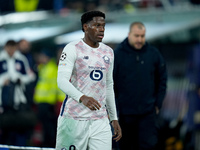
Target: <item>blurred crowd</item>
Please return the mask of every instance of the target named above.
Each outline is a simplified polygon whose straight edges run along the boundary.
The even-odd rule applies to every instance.
[[[54,50],[45,47],[37,51],[33,50],[30,42],[25,39],[18,40],[20,41],[8,40],[5,45],[4,48],[0,50],[0,144],[4,144],[20,146],[54,147],[55,145],[57,119],[62,102],[65,98],[65,94],[57,87],[57,64],[62,50],[62,46]],[[199,145],[197,140],[200,138],[200,84],[199,76],[200,72],[200,62],[199,58],[200,54],[200,46],[198,42],[194,47],[190,47],[187,62],[187,70],[186,74],[182,75],[178,72],[180,65],[175,66],[169,65],[168,69],[176,72],[170,76],[168,91],[166,98],[164,102],[159,121],[161,125],[159,144],[160,150],[198,150]],[[115,142],[114,147],[117,150],[117,146]],[[174,70],[169,67],[174,67]]]
[[[5,43],[4,47],[0,52],[0,144],[24,146],[53,147],[55,146],[55,141],[57,118],[61,104],[65,97],[64,93],[57,87],[57,65],[62,48],[52,49],[45,47],[37,51],[33,50],[30,42],[25,39],[22,39],[18,41],[9,40]],[[160,140],[160,147],[167,150],[173,149],[176,150],[193,150],[196,143],[195,140],[200,139],[200,85],[199,77],[200,73],[200,63],[199,59],[200,51],[200,47],[198,43],[190,52],[188,60],[188,71],[186,75],[187,81],[182,84],[180,88],[174,89],[169,89],[161,115],[166,116],[173,113],[173,109],[179,111],[177,107],[177,100],[185,104],[183,115],[177,116],[168,120],[161,118],[160,120],[162,125]],[[121,9],[127,12],[131,12],[136,8],[163,7],[163,1],[166,2],[172,6],[183,0],[140,0],[136,1],[120,0],[41,0],[35,0],[35,7],[29,8],[31,12],[33,9],[42,10],[53,10],[59,13],[66,13],[72,11],[82,12],[94,9],[98,9],[104,11],[113,11]],[[23,11],[28,7],[17,7],[17,0],[6,0],[0,0],[0,13],[2,14],[8,12],[19,11]],[[200,0],[185,0],[195,5],[200,4]],[[180,95],[185,97],[179,97]],[[5,101],[6,99],[10,101]]]
[[[57,124],[57,118],[61,104],[65,97],[65,95],[57,86],[57,65],[58,59],[60,55],[61,50],[57,50],[53,51],[48,48],[43,48],[38,52],[34,54],[31,48],[31,43],[25,39],[21,39],[20,41],[8,40],[5,45],[3,50],[0,51],[0,144],[12,145],[21,146],[34,146],[51,147],[55,147],[56,128]]]
[[[81,13],[87,11],[96,9],[100,10],[104,12],[113,11],[123,10],[128,13],[134,11],[135,9],[146,8],[163,8],[167,6],[176,6],[181,4],[185,2],[192,5],[198,5],[200,4],[199,0],[27,0],[10,0],[4,1],[6,0],[0,0],[0,13],[3,14],[13,12],[23,12],[41,10],[49,10],[57,13],[66,14],[70,12],[70,11],[74,12],[75,11]]]
[[[20,41],[8,40],[5,45],[4,49],[0,50],[0,144],[23,146],[51,147],[55,147],[57,119],[62,102],[65,98],[65,94],[57,87],[57,64],[62,50],[62,46],[54,50],[47,48],[42,48],[37,52],[33,50],[30,42],[25,39],[21,39]],[[199,88],[200,82],[199,78],[200,70],[200,63],[199,58],[200,52],[200,48],[199,44],[195,44],[195,46],[190,49],[187,62],[187,73],[183,77],[176,73],[175,75],[171,76],[169,81],[174,83],[167,83],[174,86],[173,87],[169,86],[168,92],[160,115],[159,123],[161,126],[159,138],[159,146],[160,150],[198,150],[199,145],[197,141],[200,137],[200,123],[199,119],[200,105],[200,92]],[[113,150],[117,150],[118,145],[114,142]],[[175,68],[176,72],[179,69]],[[176,78],[178,81],[176,84]]]

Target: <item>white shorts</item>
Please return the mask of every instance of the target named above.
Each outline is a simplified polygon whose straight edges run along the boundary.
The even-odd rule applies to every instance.
[[[66,118],[59,116],[58,121],[57,133],[56,146],[56,150],[111,150],[112,148],[112,137],[111,126],[110,126],[108,118],[101,119],[97,120],[77,120]]]

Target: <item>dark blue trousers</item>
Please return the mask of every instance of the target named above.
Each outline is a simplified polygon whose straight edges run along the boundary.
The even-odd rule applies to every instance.
[[[156,145],[158,140],[158,127],[156,119],[157,119],[157,116],[155,112],[151,112],[151,113],[139,115],[119,115],[119,122],[122,129],[122,138],[119,142],[119,144],[120,150],[155,150]]]

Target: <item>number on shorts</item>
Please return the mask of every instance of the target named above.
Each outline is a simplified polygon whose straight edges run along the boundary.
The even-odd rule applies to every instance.
[[[73,145],[72,144],[69,148],[69,150],[76,150],[76,147]]]

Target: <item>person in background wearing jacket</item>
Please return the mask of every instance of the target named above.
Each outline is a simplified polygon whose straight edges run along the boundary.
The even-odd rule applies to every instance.
[[[154,47],[149,44],[145,41],[145,37],[146,29],[143,23],[139,22],[133,22],[130,26],[128,37],[122,42],[118,46],[114,51],[115,60],[114,63],[114,86],[116,97],[116,102],[119,118],[119,123],[122,129],[123,135],[122,139],[119,143],[120,150],[155,150],[156,145],[158,140],[156,118],[158,114],[162,104],[164,98],[166,93],[166,84],[167,78],[166,65],[164,60],[162,56],[158,50]]]
[[[22,39],[18,41],[18,49],[27,59],[31,70],[35,73],[36,77],[36,79],[32,82],[30,82],[30,83],[26,85],[26,89],[25,94],[29,103],[32,105],[33,105],[33,97],[34,91],[37,81],[38,77],[38,73],[37,68],[36,61],[33,56],[32,45],[29,41],[25,39]]]
[[[5,44],[4,49],[0,53],[0,127],[2,130],[0,144],[6,144],[20,146],[26,146],[30,138],[30,132],[34,125],[34,114],[28,112],[33,112],[29,106],[28,101],[25,95],[26,85],[31,82],[35,80],[35,74],[31,69],[25,56],[22,55],[17,48],[17,42],[13,40],[8,40]]]

